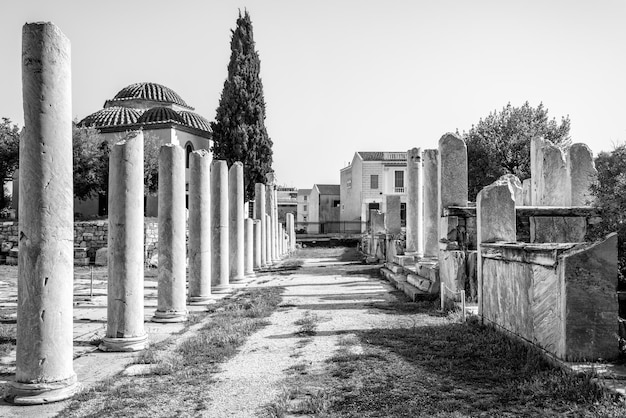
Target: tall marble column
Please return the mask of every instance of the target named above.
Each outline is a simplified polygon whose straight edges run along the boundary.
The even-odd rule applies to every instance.
[[[148,344],[147,335],[144,329],[144,204],[144,186],[143,163],[144,142],[142,131],[134,131],[127,134],[126,138],[113,146],[109,155],[108,220],[108,269],[107,292],[107,332],[99,349],[105,351],[135,351],[145,349]]]
[[[406,231],[406,249],[407,253],[414,253],[419,257],[423,256],[423,206],[422,161],[420,148],[413,148],[407,151],[407,184]]]
[[[424,257],[438,257],[439,248],[438,239],[439,216],[438,207],[438,149],[425,149],[422,155],[423,165],[423,191],[424,213],[423,217],[424,221]]]
[[[267,232],[267,227],[266,220],[264,215],[266,206],[265,185],[261,183],[255,183],[255,190],[254,213],[254,218],[260,221],[260,242],[261,240],[260,258],[261,266],[265,266],[267,263],[267,248],[266,246],[267,242],[266,238]]]
[[[200,149],[191,153],[190,158],[189,209],[189,303],[203,303],[210,299],[211,291],[211,251],[210,198],[210,167],[212,156],[208,151]]]
[[[244,242],[245,240],[244,253],[244,271],[245,275],[250,275],[254,273],[254,219],[247,218],[244,223],[245,227]]]
[[[276,196],[274,192],[274,187],[273,183],[268,183],[266,186],[266,213],[270,216],[269,231],[269,239],[268,256],[272,263],[277,262],[279,258],[277,252],[277,224],[274,218],[274,208],[275,200]]]
[[[289,244],[288,251],[291,252],[295,251],[295,243],[296,245],[295,238],[295,226],[294,217],[293,213],[287,213],[286,218],[287,232],[289,236]]]
[[[40,404],[62,400],[72,396],[77,391],[77,380],[73,368],[73,210],[72,134],[70,42],[53,23],[24,24],[22,40],[22,73],[24,118],[25,126],[19,152],[20,179],[19,186],[19,236],[16,370],[15,381],[9,383],[6,399],[15,404]]]
[[[228,186],[229,195],[228,199],[229,203],[229,239],[230,275],[230,282],[242,281],[244,278],[244,221],[244,189],[243,166],[242,162],[234,162],[229,170],[229,177]]]
[[[266,239],[267,257],[266,262],[268,266],[274,263],[271,257],[272,239],[272,235],[274,235],[270,232],[273,231],[272,220],[270,215],[266,213],[264,216],[265,216],[267,228],[266,228],[268,232],[266,235]]]
[[[152,321],[159,322],[181,322],[187,320],[186,299],[186,223],[185,200],[185,152],[180,146],[173,144],[166,144],[160,147],[159,158],[158,215],[158,273],[157,308]]]
[[[262,224],[261,220],[255,219],[253,227],[254,235],[253,239],[254,243],[254,249],[253,266],[255,270],[262,268],[263,265],[261,256],[262,252],[262,235],[261,224]]]
[[[214,292],[221,292],[226,291],[229,287],[229,218],[228,181],[228,169],[226,161],[222,160],[213,160],[211,164],[211,200],[212,258],[211,264],[212,268],[212,288]]]

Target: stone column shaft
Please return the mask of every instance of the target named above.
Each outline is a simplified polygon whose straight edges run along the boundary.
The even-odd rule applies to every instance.
[[[229,175],[228,188],[229,194],[228,198],[229,204],[229,237],[230,277],[230,281],[240,281],[244,279],[245,258],[244,251],[244,189],[243,166],[242,162],[234,162],[229,170]]]
[[[295,251],[295,228],[294,217],[293,213],[287,213],[286,216],[287,232],[289,236],[289,252],[291,252]]]
[[[255,190],[254,213],[254,218],[260,221],[260,239],[261,243],[260,254],[260,262],[263,267],[267,264],[267,242],[266,238],[267,230],[267,226],[265,216],[266,199],[265,192],[265,185],[261,183],[255,183]]]
[[[77,389],[76,376],[73,370],[73,204],[70,43],[63,33],[52,23],[32,23],[23,26],[22,61],[23,101],[25,128],[20,142],[19,159],[20,172],[19,193],[19,233],[16,371],[15,381],[10,383],[6,400],[18,404],[40,404],[64,399],[73,395]]]
[[[211,166],[211,215],[212,243],[212,287],[217,291],[223,291],[227,289],[229,285],[229,223],[228,176],[228,169],[226,161],[220,160],[213,160]]]
[[[245,243],[244,254],[245,256],[244,271],[246,275],[254,274],[254,220],[249,218],[245,219]]]
[[[267,228],[266,228],[268,232],[266,235],[265,240],[266,238],[267,257],[266,262],[268,266],[272,264],[273,264],[272,258],[271,257],[272,239],[272,235],[271,231],[273,230],[271,217],[268,213],[264,214],[266,222]]]
[[[198,150],[191,153],[190,158],[189,209],[189,302],[194,303],[201,303],[210,299],[211,291],[211,241],[210,174],[211,154],[205,150]]]
[[[414,253],[418,256],[422,256],[424,251],[423,246],[423,188],[421,148],[412,148],[407,153],[407,184],[408,188],[407,192],[406,223],[406,251]]]
[[[270,217],[269,237],[270,237],[269,243],[269,247],[268,256],[272,262],[278,261],[277,246],[277,225],[276,220],[274,217],[274,208],[276,195],[275,194],[274,185],[269,183],[266,187],[266,195],[267,199],[266,204],[266,212]]]
[[[424,257],[438,257],[438,227],[439,223],[438,202],[438,149],[428,149],[423,152],[422,158],[423,160],[423,191],[424,213],[423,217],[424,221]]]
[[[109,200],[107,304],[107,332],[99,349],[106,351],[136,351],[147,347],[147,335],[144,330],[144,228],[143,216],[144,204],[143,197],[144,187],[143,164],[144,141],[142,131],[129,132],[125,139],[112,147],[109,158]]]
[[[259,269],[263,266],[262,259],[261,254],[262,256],[262,235],[261,224],[262,224],[261,220],[254,219],[254,236],[253,238],[254,244],[253,252],[254,250],[253,265],[254,269]]]
[[[160,148],[159,157],[158,214],[158,300],[157,309],[153,318],[154,322],[181,322],[187,319],[186,301],[186,223],[185,200],[185,156],[184,151],[180,146],[173,144],[165,144]]]

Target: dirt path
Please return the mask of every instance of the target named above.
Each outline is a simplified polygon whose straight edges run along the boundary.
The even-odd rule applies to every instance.
[[[383,308],[397,299],[392,287],[378,277],[377,268],[359,263],[354,251],[341,248],[329,249],[306,249],[297,254],[303,261],[301,268],[292,272],[283,272],[281,278],[272,280],[267,285],[284,287],[283,302],[280,309],[269,318],[269,325],[249,338],[238,354],[222,367],[222,371],[213,377],[217,380],[209,395],[212,401],[205,417],[252,417],[262,415],[264,407],[275,401],[286,389],[283,383],[290,373],[303,368],[312,371],[324,367],[325,361],[336,352],[346,339],[354,338],[355,331],[377,328],[411,327],[418,324],[437,323],[443,319],[421,315],[399,315]],[[351,344],[350,349],[358,353],[360,346]]]

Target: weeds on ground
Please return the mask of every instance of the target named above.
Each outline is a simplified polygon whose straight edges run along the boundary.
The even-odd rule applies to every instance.
[[[297,335],[304,336],[314,336],[317,331],[317,325],[320,321],[319,317],[315,314],[310,313],[309,311],[306,311],[301,319],[295,321],[294,324],[301,328],[297,331]]]
[[[217,365],[236,354],[238,348],[250,334],[267,324],[265,318],[273,312],[281,301],[282,288],[271,287],[246,290],[236,298],[217,302],[198,332],[185,340],[171,352],[167,351],[168,342],[150,348],[138,356],[137,363],[156,364],[151,375],[139,377],[115,377],[77,396],[59,416],[66,417],[98,416],[103,417],[133,416],[138,417],[171,416],[195,416],[201,411],[209,407],[210,399],[205,397],[212,382],[211,376],[217,369]]]

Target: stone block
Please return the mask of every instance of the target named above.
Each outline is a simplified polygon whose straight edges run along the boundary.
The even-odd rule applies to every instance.
[[[385,234],[385,214],[378,211],[371,211],[370,215],[371,235]]]
[[[449,206],[466,206],[468,199],[468,173],[467,148],[465,142],[458,135],[451,133],[446,133],[439,141],[438,177],[439,197],[439,216],[443,215],[443,209]]]
[[[451,251],[444,250],[440,251],[439,264],[440,281],[447,287],[446,295],[449,299],[460,300],[460,295],[456,294],[461,290],[465,290],[466,274],[466,265],[465,267],[466,257],[464,251]]]
[[[1,243],[0,246],[0,252],[7,253],[13,248],[13,243],[11,242],[6,241]]]
[[[108,264],[108,249],[109,248],[106,247],[96,250],[95,255],[95,265],[98,266],[107,266]]]
[[[469,295],[466,295],[466,298],[470,298],[473,300],[477,300],[478,283],[477,278],[477,263],[478,259],[477,255],[477,251],[468,251],[466,254],[466,264],[467,272],[466,270],[467,279],[469,286]]]
[[[580,206],[591,205],[594,199],[590,187],[597,179],[598,172],[595,166],[592,152],[587,145],[581,143],[577,143],[570,146],[567,153],[568,167],[571,186],[571,206]]]
[[[388,234],[399,234],[401,231],[401,199],[400,195],[386,195],[385,198],[386,205],[384,221],[385,229]]]
[[[74,250],[74,259],[81,259],[86,257],[87,253],[87,248],[81,248],[75,247]]]
[[[90,260],[89,257],[84,257],[86,258],[74,258],[74,266],[87,266],[90,264]]]
[[[477,240],[479,244],[484,243],[500,241],[504,241],[515,242],[516,236],[515,185],[508,180],[499,180],[484,188],[477,194]]]
[[[532,181],[531,192],[533,205],[538,206],[569,206],[571,203],[571,184],[569,180],[567,157],[563,150],[548,140],[541,138],[533,138],[531,141],[531,176]]]
[[[439,290],[439,283],[431,281],[425,278],[415,274],[408,274],[407,277],[407,282],[423,292],[431,294],[436,294]]]

